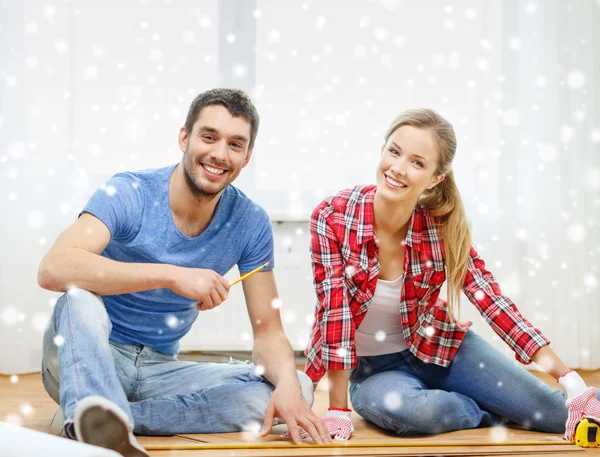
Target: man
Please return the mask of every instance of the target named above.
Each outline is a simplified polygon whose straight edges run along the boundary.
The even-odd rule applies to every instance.
[[[278,297],[273,272],[273,236],[267,213],[231,184],[250,160],[259,124],[258,113],[247,95],[240,90],[216,89],[199,94],[191,104],[185,124],[179,131],[179,145],[183,153],[181,163],[164,168],[117,174],[92,196],[76,222],[63,232],[40,264],[38,282],[44,289],[67,292],[58,300],[44,338],[43,380],[47,391],[60,405],[65,418],[64,431],[68,437],[112,449],[130,457],[148,456],[131,433],[154,435],[182,433],[212,433],[259,429],[262,421],[264,437],[271,429],[276,416],[286,422],[296,443],[300,443],[298,425],[308,430],[317,444],[331,442],[327,429],[310,408],[313,399],[311,380],[303,373],[296,372],[292,349],[283,331],[278,310],[270,304]],[[236,264],[242,274],[268,262],[272,265],[242,282],[254,336],[253,358],[257,366],[245,364],[201,364],[176,360],[180,340],[189,330],[199,312],[219,306],[227,299],[230,283],[222,276]]]

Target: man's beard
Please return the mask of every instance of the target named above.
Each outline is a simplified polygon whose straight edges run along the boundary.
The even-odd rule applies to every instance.
[[[188,165],[185,159],[183,168],[185,180],[188,188],[197,199],[207,200],[209,201],[213,199],[218,196],[222,189],[221,189],[216,192],[208,192],[200,187],[196,182],[191,175],[188,170]]]

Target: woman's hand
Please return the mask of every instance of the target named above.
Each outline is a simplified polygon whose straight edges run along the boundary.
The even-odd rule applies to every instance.
[[[351,410],[347,409],[341,409],[329,408],[327,415],[321,419],[326,426],[329,434],[329,435],[336,440],[340,440],[345,441],[349,440],[354,429],[350,418]],[[300,432],[299,434],[301,439],[305,440],[309,438],[310,434],[300,427]],[[290,438],[291,436],[290,432],[286,431],[280,436],[283,438]]]
[[[567,393],[567,398],[566,405],[568,409],[568,416],[566,424],[565,439],[570,442],[575,441],[575,430],[580,421],[584,418],[590,418],[600,423],[600,401],[598,401],[595,387],[587,387],[582,378],[575,371],[569,371],[557,380],[565,389]]]

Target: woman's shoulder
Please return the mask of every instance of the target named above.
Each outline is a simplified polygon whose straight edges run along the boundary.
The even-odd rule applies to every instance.
[[[415,218],[418,219],[421,224],[424,228],[431,228],[438,227],[441,223],[439,217],[433,215],[431,211],[421,204],[421,202],[417,202],[414,212],[415,214]]]
[[[315,211],[319,211],[326,210],[330,212],[338,213],[340,212],[344,213],[367,200],[370,194],[374,193],[376,186],[374,185],[358,185],[353,187],[344,189],[335,194],[324,199],[315,209]]]

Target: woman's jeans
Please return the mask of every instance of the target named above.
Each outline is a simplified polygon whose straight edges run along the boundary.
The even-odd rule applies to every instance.
[[[176,357],[162,353],[142,345],[126,345],[108,341],[112,327],[102,300],[97,296],[82,289],[72,289],[58,300],[44,336],[44,353],[42,365],[42,379],[47,392],[61,406],[67,422],[72,421],[77,401],[91,395],[99,395],[111,400],[128,414],[136,434],[151,435],[169,435],[179,433],[213,433],[260,429],[271,394],[274,388],[266,379],[256,373],[254,365],[241,363],[199,363],[178,361]],[[313,401],[313,384],[306,374],[298,372],[304,398],[311,406]]]
[[[434,434],[462,429],[491,426],[504,422],[519,424],[531,430],[555,433],[564,433],[567,416],[566,397],[560,390],[554,390],[535,377],[516,362],[509,359],[473,332],[469,330],[449,368],[422,362],[407,350],[397,353],[375,356],[359,357],[357,368],[352,371],[350,393],[352,405],[356,412],[366,420],[384,429],[403,435]]]

